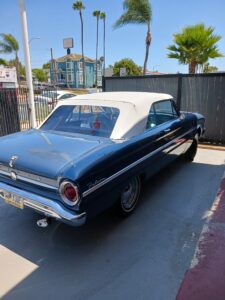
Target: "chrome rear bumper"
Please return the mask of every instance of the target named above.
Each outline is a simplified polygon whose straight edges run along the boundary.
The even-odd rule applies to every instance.
[[[0,183],[0,198],[5,199],[7,193],[11,193],[23,198],[23,203],[24,207],[28,207],[48,217],[51,217],[55,219],[73,226],[79,226],[83,225],[86,221],[86,212],[78,213],[74,211],[68,209],[61,204],[53,200],[25,191],[1,182]]]

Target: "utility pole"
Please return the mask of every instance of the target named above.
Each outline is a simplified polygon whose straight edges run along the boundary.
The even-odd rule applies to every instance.
[[[23,0],[17,0],[19,1],[19,5],[21,21],[23,39],[24,57],[25,60],[26,78],[28,84],[29,94],[29,108],[31,123],[32,128],[34,128],[37,126],[36,119],[35,111],[34,96],[33,85],[32,78],[32,74],[30,58],[29,42],[28,35],[27,22],[25,5]]]
[[[55,61],[53,57],[53,50],[54,49],[50,48],[51,56],[51,61],[53,74],[53,78],[52,83],[55,84],[56,84],[56,67],[55,69],[56,65],[55,67]]]

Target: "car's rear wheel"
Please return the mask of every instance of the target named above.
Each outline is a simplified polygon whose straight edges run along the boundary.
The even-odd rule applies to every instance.
[[[117,207],[119,211],[122,215],[128,215],[132,213],[135,209],[139,200],[140,196],[141,188],[141,181],[139,177],[134,177],[125,185],[120,196],[120,198],[117,203]]]
[[[193,139],[192,143],[189,149],[188,149],[184,155],[184,156],[187,161],[193,161],[196,155],[198,147],[199,136],[197,133]]]

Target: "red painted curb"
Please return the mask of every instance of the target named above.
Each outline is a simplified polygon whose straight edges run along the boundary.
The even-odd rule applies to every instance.
[[[212,208],[212,215],[204,226],[196,249],[195,255],[190,268],[185,274],[184,278],[177,296],[175,300],[225,300],[225,178],[223,178],[218,194]]]
[[[216,223],[224,223],[225,225],[225,177],[222,181],[221,185],[220,190],[217,195],[218,200],[219,200],[216,206],[215,211],[213,214],[211,222]]]

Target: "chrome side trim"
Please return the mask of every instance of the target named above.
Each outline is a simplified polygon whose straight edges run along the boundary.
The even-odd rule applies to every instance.
[[[196,129],[190,129],[185,133],[169,142],[168,143],[153,151],[143,157],[132,163],[126,167],[122,169],[116,173],[112,175],[106,179],[102,181],[98,184],[89,189],[84,192],[83,192],[82,196],[85,197],[87,196],[101,187],[127,171],[139,164],[145,160],[151,157],[158,152],[159,152],[165,149],[169,146],[173,144],[174,142],[175,141],[180,139],[186,135],[194,131]]]
[[[19,189],[1,182],[0,183],[0,199],[5,199],[7,194],[10,193],[14,194],[22,198],[24,207],[28,207],[46,216],[54,218],[60,221],[68,224],[74,226],[79,226],[83,225],[86,221],[86,212],[79,213],[73,210],[68,209],[60,203],[50,199]]]
[[[10,176],[10,173],[2,170],[0,170],[0,174],[8,176]]]

